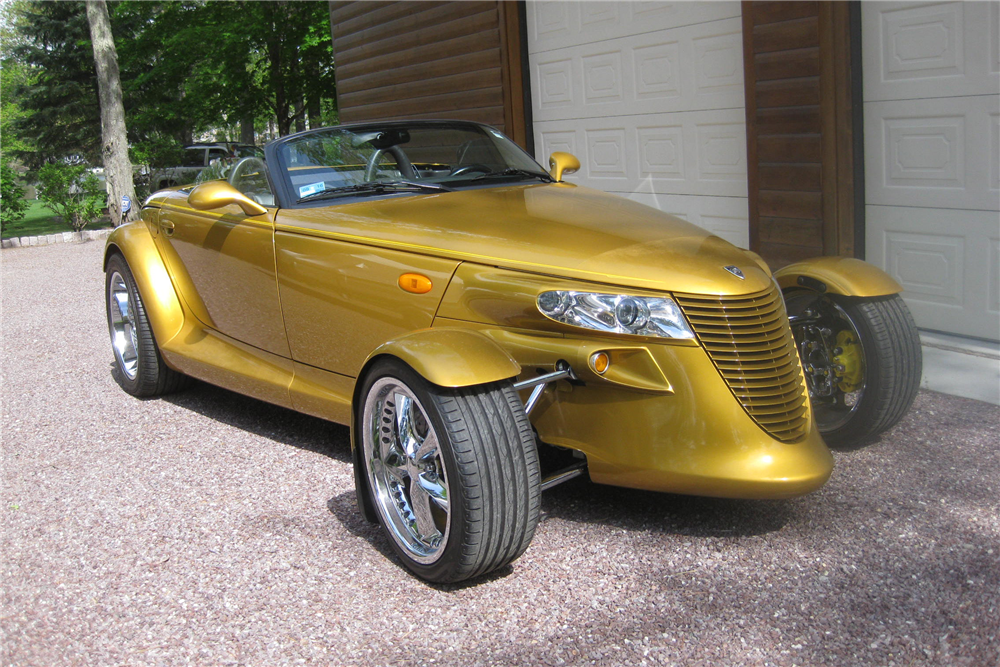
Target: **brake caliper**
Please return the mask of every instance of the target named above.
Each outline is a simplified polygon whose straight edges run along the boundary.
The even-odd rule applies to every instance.
[[[839,381],[838,386],[840,390],[846,393],[854,392],[862,386],[863,378],[862,349],[856,335],[848,330],[843,330],[838,333],[833,358],[835,373]]]

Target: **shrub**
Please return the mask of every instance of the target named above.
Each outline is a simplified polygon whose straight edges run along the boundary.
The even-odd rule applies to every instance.
[[[106,193],[95,176],[88,172],[86,164],[70,165],[63,162],[45,164],[38,172],[38,199],[75,231],[80,231],[88,224],[95,221],[99,218],[106,203]]]
[[[23,219],[28,203],[24,198],[24,191],[17,182],[17,172],[6,162],[1,162],[0,167],[0,230]]]

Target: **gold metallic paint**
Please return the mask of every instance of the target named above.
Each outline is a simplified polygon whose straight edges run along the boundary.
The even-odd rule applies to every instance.
[[[173,223],[172,234],[160,233],[156,241],[171,265],[183,265],[183,270],[175,269],[176,274],[186,276],[189,284],[180,287],[185,300],[204,324],[236,340],[283,357],[290,357],[276,284],[272,212],[250,219],[236,205],[205,211],[190,208],[182,193],[171,193],[161,203],[160,221],[169,220]]]
[[[371,354],[368,361],[384,355],[397,357],[412,367],[423,377],[433,384],[446,387],[464,387],[510,379],[521,373],[521,368],[508,351],[496,342],[478,332],[461,328],[435,328],[415,331],[382,345]]]
[[[570,153],[557,151],[552,153],[549,159],[549,164],[550,174],[556,182],[562,181],[563,175],[577,172],[581,166],[578,158]]]
[[[775,278],[782,289],[800,287],[797,281],[800,276],[805,276],[819,281],[825,284],[829,293],[847,296],[868,297],[885,296],[902,292],[903,288],[898,282],[878,267],[858,259],[845,257],[817,257],[791,264],[775,272]]]
[[[641,204],[584,187],[575,187],[571,193],[559,184],[537,184],[388,198],[327,207],[280,210],[275,219],[276,231],[307,235],[526,272],[657,291],[669,290],[716,294],[742,294],[766,289],[771,278],[748,254],[705,230]],[[737,265],[747,277],[743,282],[723,269],[728,265]]]
[[[156,341],[161,345],[170,340],[182,329],[185,317],[180,301],[172,283],[171,276],[158,253],[146,219],[154,217],[154,210],[142,210],[141,220],[118,227],[108,237],[105,250],[105,263],[109,254],[116,251],[124,256],[132,273],[141,297]]]
[[[442,295],[457,264],[455,260],[441,259],[301,234],[278,231],[274,240],[279,280],[278,287],[292,356],[296,361],[339,374],[356,377],[374,350],[384,343],[416,329],[430,327]],[[434,287],[426,294],[411,294],[398,289],[398,276],[409,270],[415,270],[431,279]]]
[[[225,181],[208,181],[193,188],[188,196],[188,202],[192,208],[204,211],[216,210],[232,205],[238,205],[247,216],[258,216],[266,214],[268,209],[252,200]]]
[[[510,352],[523,369],[521,380],[554,368],[559,359],[570,362],[584,384],[560,383],[544,393],[531,417],[542,441],[585,452],[591,477],[596,482],[659,491],[723,497],[781,498],[804,494],[823,485],[832,470],[832,458],[814,426],[798,441],[788,444],[777,441],[761,429],[742,408],[700,347],[651,343],[617,351],[624,352],[608,370],[619,368],[641,382],[612,382],[590,369],[586,361],[594,351],[609,350],[607,344],[589,339],[492,328],[474,323],[463,323],[493,339]],[[654,384],[656,376],[669,383],[670,391],[652,391],[646,384]],[[460,322],[447,321],[442,326],[463,326]]]
[[[288,349],[280,348],[281,335],[250,345],[219,332],[199,289],[210,268],[204,263],[189,272],[181,258],[159,230],[156,209],[143,212],[143,221],[114,231],[108,246],[121,247],[134,270],[165,359],[175,368],[220,386],[334,421],[350,423],[353,388],[366,363],[385,353],[402,359],[435,385],[458,387],[511,378],[527,379],[569,361],[580,382],[559,381],[547,389],[531,418],[543,441],[583,451],[594,481],[654,490],[730,497],[775,498],[793,496],[818,488],[830,474],[832,460],[814,426],[792,445],[772,439],[747,415],[697,341],[640,338],[583,331],[541,317],[534,302],[545,289],[612,290],[638,295],[677,292],[723,296],[760,292],[771,284],[767,268],[756,258],[689,224],[632,202],[584,188],[549,184],[388,198],[324,207],[283,210],[250,220],[237,210],[215,211],[222,246],[247,229],[248,244],[233,246],[234,259],[253,276],[257,292],[270,283],[281,302],[278,315],[268,307],[269,316],[288,325]],[[196,214],[181,191],[151,200],[174,225],[175,237],[182,217]],[[401,291],[399,275],[410,272],[428,276],[433,288],[424,295]],[[602,376],[589,367],[590,355],[607,352],[612,364]],[[820,278],[839,275],[841,264],[804,264]],[[273,270],[258,250],[272,224]],[[256,307],[252,296],[232,296],[235,312]],[[747,278],[742,282],[724,270],[725,265],[739,266]],[[236,269],[224,279],[236,288],[243,279]],[[862,272],[862,285],[877,284],[869,272]]]

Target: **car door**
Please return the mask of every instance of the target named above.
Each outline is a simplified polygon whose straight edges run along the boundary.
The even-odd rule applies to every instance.
[[[248,216],[236,204],[209,211],[197,210],[190,206],[184,193],[180,192],[164,201],[156,231],[157,243],[173,274],[186,278],[178,281],[184,300],[204,325],[243,343],[287,358],[289,354],[278,298],[273,243],[275,207],[258,216]]]

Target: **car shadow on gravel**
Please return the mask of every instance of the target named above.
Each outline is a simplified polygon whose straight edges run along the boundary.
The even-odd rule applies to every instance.
[[[335,460],[347,463],[352,462],[348,427],[297,412],[204,383],[195,381],[188,390],[166,396],[162,400],[255,435],[304,450],[320,454]]]
[[[340,494],[328,500],[327,505],[329,510],[351,534],[366,541],[385,558],[411,577],[405,567],[392,550],[387,539],[379,525],[367,522],[357,505],[355,491],[348,491]],[[435,584],[428,582],[423,582],[427,587],[444,592],[456,591],[504,578],[514,571],[514,565],[508,565],[469,581],[456,584]]]
[[[560,520],[578,523],[610,525],[626,531],[648,531],[696,537],[749,537],[778,531],[795,518],[797,512],[795,502],[787,500],[744,500],[701,497],[637,490],[596,484],[584,479],[578,479],[553,488],[542,495],[542,521]]]

